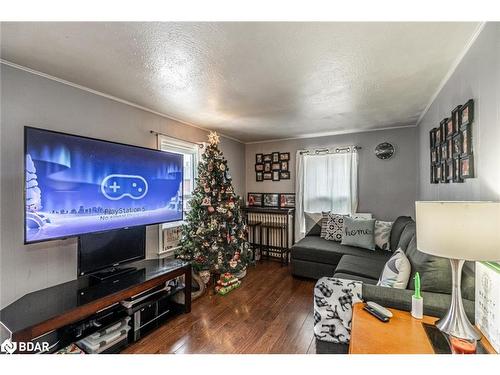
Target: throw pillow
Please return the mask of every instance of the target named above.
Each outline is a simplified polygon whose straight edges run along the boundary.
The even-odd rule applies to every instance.
[[[306,236],[320,236],[321,232],[322,222],[322,213],[312,213],[306,212],[304,213],[305,219],[305,230]]]
[[[390,251],[390,237],[392,226],[392,222],[375,220],[374,237],[376,247],[382,250]]]
[[[406,289],[410,277],[411,271],[411,265],[408,259],[402,250],[398,249],[387,262],[378,281],[377,286],[389,287],[399,289]]]
[[[374,229],[375,221],[374,219],[368,220],[361,220],[353,219],[349,217],[344,217],[344,222],[342,234],[342,245],[348,245],[355,246],[372,250],[376,249],[375,248],[374,237]]]
[[[334,241],[339,242],[342,240],[342,235],[344,219],[345,215],[335,214],[330,212],[327,217],[326,222],[326,230],[325,239]]]

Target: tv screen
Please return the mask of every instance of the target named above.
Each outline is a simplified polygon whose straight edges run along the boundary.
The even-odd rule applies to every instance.
[[[173,221],[182,220],[183,155],[72,135],[29,127],[25,127],[25,243],[30,243],[128,227],[149,225]]]
[[[145,227],[136,227],[95,234],[88,234],[80,236],[78,244],[78,273],[80,276],[109,267],[118,265],[123,263],[145,258],[145,239],[146,231]]]

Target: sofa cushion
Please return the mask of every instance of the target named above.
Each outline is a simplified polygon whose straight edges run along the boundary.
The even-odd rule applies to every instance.
[[[327,216],[326,221],[326,225],[325,236],[321,236],[327,240],[339,242],[342,240],[344,223],[345,215],[336,214],[331,212]]]
[[[377,250],[378,249],[390,251],[390,233],[391,235],[392,222],[376,220],[375,222],[374,235],[374,239]]]
[[[343,221],[343,231],[341,239],[343,245],[347,245],[360,247],[372,250],[375,250],[374,231],[375,219],[362,220],[364,219],[353,219],[349,217],[345,217]]]
[[[334,273],[333,277],[335,278],[339,278],[349,280],[354,280],[363,282],[365,284],[374,285],[378,282],[376,281],[378,280],[370,278],[361,276],[348,274],[342,273],[338,272],[340,273]]]
[[[390,256],[371,256],[364,257],[349,255],[344,255],[341,259],[335,270],[335,273],[342,273],[361,276],[362,277],[367,277],[373,279],[378,280],[386,263]],[[391,253],[385,253],[386,255]]]
[[[416,223],[412,221],[408,222],[400,236],[399,243],[398,241],[397,249],[402,249],[402,251],[406,253],[408,246],[412,240],[413,239],[415,238],[416,232]]]
[[[394,288],[399,289],[406,289],[409,279],[411,272],[411,265],[404,252],[399,248],[387,262],[384,267],[377,284],[379,286]]]
[[[400,237],[404,229],[404,228],[408,223],[413,221],[411,217],[407,216],[399,216],[395,221],[392,226],[390,238],[390,248],[393,249],[397,249]]]
[[[306,236],[320,236],[321,232],[322,219],[323,217],[322,213],[310,213],[306,212],[304,213],[305,221],[305,228]]]
[[[341,245],[340,243],[333,241],[329,241],[317,236],[308,236],[296,243],[291,249],[291,255],[292,259],[296,259],[307,260],[312,262],[316,262],[337,265],[343,255],[353,255],[363,257],[369,256],[372,257],[380,257],[387,260],[387,253],[380,251],[373,251],[351,246]]]

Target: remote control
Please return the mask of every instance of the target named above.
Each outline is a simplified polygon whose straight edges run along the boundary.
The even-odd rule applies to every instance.
[[[393,316],[392,312],[378,304],[374,302],[369,301],[368,300],[367,305],[381,314],[390,318]]]

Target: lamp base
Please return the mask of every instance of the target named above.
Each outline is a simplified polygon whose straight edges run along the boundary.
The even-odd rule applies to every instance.
[[[462,270],[465,260],[451,259],[450,260],[452,271],[452,289],[451,304],[449,309],[445,316],[436,323],[436,327],[441,331],[447,334],[460,338],[472,340],[480,340],[481,336],[470,322],[463,307],[461,292],[461,280]]]

